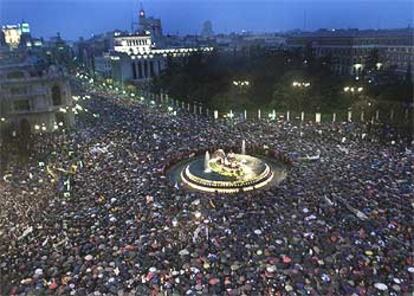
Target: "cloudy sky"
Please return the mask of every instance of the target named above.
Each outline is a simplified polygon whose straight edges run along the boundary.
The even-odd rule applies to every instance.
[[[375,0],[351,0],[347,1],[341,0],[241,0],[144,0],[142,2],[147,15],[161,18],[164,32],[177,34],[200,33],[204,20],[212,20],[214,31],[227,33],[245,30],[259,32],[269,32],[290,30],[295,28],[311,30],[322,28],[391,28],[413,26],[414,1],[398,0],[379,1]],[[30,23],[33,35],[38,37],[42,36],[47,38],[59,32],[66,39],[77,40],[80,36],[88,37],[92,34],[110,31],[114,29],[130,30],[132,21],[136,21],[140,4],[139,0],[0,0],[0,24],[12,24],[24,20]]]

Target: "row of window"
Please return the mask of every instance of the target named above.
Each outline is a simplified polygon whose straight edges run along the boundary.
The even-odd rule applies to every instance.
[[[147,40],[135,39],[133,40],[127,40],[127,45],[130,46],[148,45]]]
[[[31,105],[29,100],[28,99],[25,99],[21,100],[16,100],[13,102],[13,106],[15,111],[30,111],[31,109]],[[59,106],[63,103],[61,90],[59,86],[53,86],[52,89],[52,102],[53,106]],[[16,91],[19,88],[15,88]]]

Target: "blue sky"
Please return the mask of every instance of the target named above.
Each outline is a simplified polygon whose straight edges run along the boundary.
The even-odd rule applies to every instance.
[[[142,2],[147,14],[161,18],[164,31],[168,33],[191,34],[200,33],[202,24],[205,20],[212,20],[214,31],[227,33],[245,30],[260,32],[284,31],[304,27],[304,13],[306,10],[306,29],[311,30],[322,28],[387,28],[406,27],[413,22],[414,1],[391,0],[385,1],[367,0],[363,1],[325,0],[314,1],[308,0],[297,1],[281,0],[224,0],[220,1],[210,0],[147,0]],[[119,29],[129,30],[139,8],[139,1],[133,0],[0,0],[0,24],[10,24],[19,22],[23,19],[30,23],[33,35],[38,37],[43,36],[47,38],[54,35],[58,32],[66,39],[77,40],[80,36],[87,37],[93,34]]]

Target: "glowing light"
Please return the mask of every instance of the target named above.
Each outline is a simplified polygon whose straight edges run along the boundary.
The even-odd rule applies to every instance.
[[[36,124],[37,125],[34,125],[35,130],[40,130],[40,126]]]
[[[361,69],[363,66],[362,64],[354,64],[353,67],[357,70]]]

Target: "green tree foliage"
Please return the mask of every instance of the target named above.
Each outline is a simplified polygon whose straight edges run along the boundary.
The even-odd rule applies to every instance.
[[[330,70],[331,60],[329,56],[319,59],[315,58],[310,47],[302,52],[290,52],[286,51],[270,52],[260,48],[247,48],[239,53],[219,54],[215,53],[207,55],[197,53],[183,60],[171,59],[167,70],[153,82],[153,91],[165,90],[174,98],[188,102],[200,102],[212,109],[227,111],[231,109],[235,111],[271,108],[278,110],[286,110],[312,112],[330,112],[344,110],[350,107],[361,107],[369,101],[382,101],[389,100],[396,101],[405,99],[412,94],[412,84],[403,83],[399,80],[393,80],[394,74],[383,72],[387,76],[382,83],[368,85],[361,81],[357,82],[334,75]],[[356,94],[345,93],[343,89],[345,85],[356,85],[364,87],[364,92]],[[374,69],[378,60],[378,52],[372,51],[367,63],[366,69]],[[292,86],[293,81],[310,82],[310,87],[302,88]],[[232,81],[249,81],[249,85],[242,87],[234,85]]]

